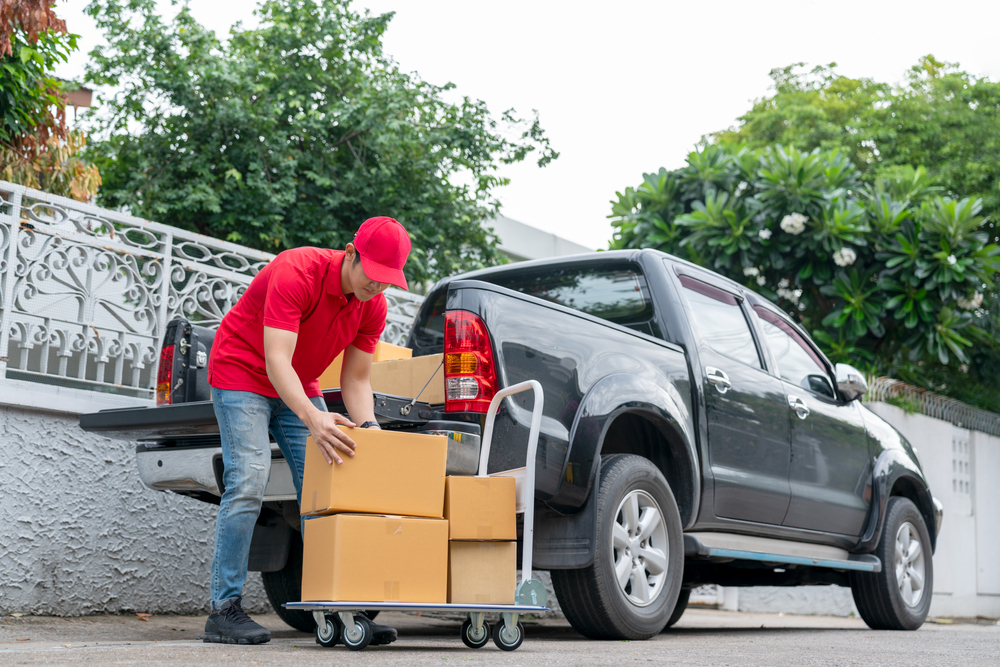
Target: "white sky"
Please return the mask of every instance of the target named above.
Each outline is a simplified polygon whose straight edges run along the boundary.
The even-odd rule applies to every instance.
[[[455,83],[460,94],[484,100],[495,115],[512,106],[525,116],[538,109],[543,127],[561,157],[542,170],[532,163],[513,166],[504,172],[513,182],[501,192],[504,215],[594,248],[606,247],[612,231],[607,216],[616,191],[641,182],[643,172],[679,167],[702,135],[731,126],[756,98],[769,94],[768,70],[804,60],[809,66],[837,61],[841,74],[897,83],[924,53],[961,65],[968,72],[1000,81],[1000,51],[996,47],[996,27],[1000,21],[1000,3],[995,0],[907,1],[856,1],[780,0],[691,2],[636,0],[598,3],[584,0],[509,0],[489,3],[464,0],[355,0],[354,8],[397,13],[384,37],[384,48],[406,71],[415,71],[434,84]],[[81,76],[87,55],[102,37],[82,10],[86,0],[63,0],[55,8],[71,30],[81,35],[81,51],[59,73],[66,78]],[[189,1],[196,18],[223,38],[236,20],[253,26],[252,2]]]

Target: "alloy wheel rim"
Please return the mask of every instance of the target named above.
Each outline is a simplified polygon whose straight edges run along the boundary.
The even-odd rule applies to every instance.
[[[894,565],[896,581],[901,599],[907,607],[917,607],[920,603],[924,593],[926,572],[924,554],[918,531],[909,521],[902,523],[897,532],[894,547]]]
[[[617,509],[612,530],[612,559],[617,583],[621,591],[632,604],[642,607],[653,603],[661,593],[668,574],[667,569],[669,549],[662,510],[652,496],[642,490],[633,490],[623,498]]]

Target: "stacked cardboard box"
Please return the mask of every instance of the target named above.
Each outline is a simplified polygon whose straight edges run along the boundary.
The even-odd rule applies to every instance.
[[[448,520],[449,534],[448,557],[448,603],[513,604],[516,582],[516,552],[515,479],[511,477],[466,477],[450,476],[446,479],[444,517]]]
[[[387,601],[441,603],[447,600],[448,522],[443,519],[447,438],[440,436],[342,428],[357,443],[355,457],[344,457],[344,464],[328,464],[311,437],[307,445],[302,495],[302,513],[311,516],[304,523],[302,601]]]
[[[374,353],[370,379],[372,388],[376,392],[411,398],[419,397],[419,401],[435,405],[445,402],[445,386],[442,364],[443,354],[428,355],[414,358],[410,349],[385,343],[380,341]],[[319,378],[321,388],[327,389],[340,387],[343,356],[341,353]]]

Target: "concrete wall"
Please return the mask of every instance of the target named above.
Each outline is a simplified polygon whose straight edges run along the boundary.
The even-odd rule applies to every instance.
[[[499,240],[498,248],[512,261],[520,261],[592,252],[594,248],[588,247],[503,216],[498,216],[485,225],[492,227]]]
[[[60,615],[130,612],[173,613],[207,613],[216,506],[172,494],[149,490],[140,483],[132,445],[87,433],[78,428],[78,415],[15,407],[0,407],[0,614],[14,613]],[[252,572],[245,594],[247,609],[269,609],[258,574]]]

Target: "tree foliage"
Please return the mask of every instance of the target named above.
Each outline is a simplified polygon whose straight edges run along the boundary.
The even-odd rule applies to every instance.
[[[757,101],[733,129],[710,135],[715,142],[742,142],[757,150],[778,144],[809,150],[838,150],[858,168],[861,180],[872,185],[878,176],[899,166],[924,166],[933,179],[950,198],[966,197],[983,200],[982,214],[989,218],[995,242],[1000,235],[1000,189],[1000,84],[962,72],[958,64],[942,62],[928,54],[912,67],[901,85],[890,85],[865,78],[854,79],[838,74],[834,64],[805,71],[803,62],[771,71],[775,94]]]
[[[53,76],[54,66],[67,60],[70,53],[76,49],[76,35],[68,33],[65,22],[57,18],[52,8],[53,0],[0,0],[0,178],[84,201],[92,198],[101,181],[96,167],[81,160],[77,154],[86,142],[83,133],[67,133],[63,84]]]
[[[234,28],[225,43],[196,22],[185,7],[170,21],[160,18],[153,0],[94,0],[87,9],[105,33],[108,44],[93,51],[87,77],[97,84],[115,87],[93,120],[100,140],[90,146],[105,178],[100,200],[110,207],[127,206],[134,214],[273,252],[300,245],[343,247],[365,218],[388,214],[400,220],[412,234],[414,251],[407,265],[408,278],[417,282],[498,261],[494,238],[482,225],[499,207],[493,192],[507,182],[496,174],[498,165],[522,161],[533,153],[541,167],[556,156],[537,121],[520,121],[511,110],[496,119],[483,102],[454,96],[452,84],[437,87],[403,71],[382,52],[381,39],[392,15],[373,16],[352,11],[347,0],[266,0],[258,9],[259,29]]]
[[[817,148],[807,152],[779,145],[757,150],[744,145],[712,144],[689,154],[685,168],[646,174],[640,186],[626,188],[612,204],[613,248],[652,247],[697,262],[766,295],[799,319],[832,359],[861,366],[869,372],[889,374],[939,390],[949,390],[939,378],[969,373],[978,378],[973,354],[996,347],[997,314],[983,296],[994,293],[994,275],[1000,268],[1000,249],[991,241],[980,198],[954,198],[922,167],[906,166],[882,169],[872,184],[865,184],[862,172],[842,152]],[[993,376],[980,378],[981,394],[960,398],[997,409],[996,382]]]

